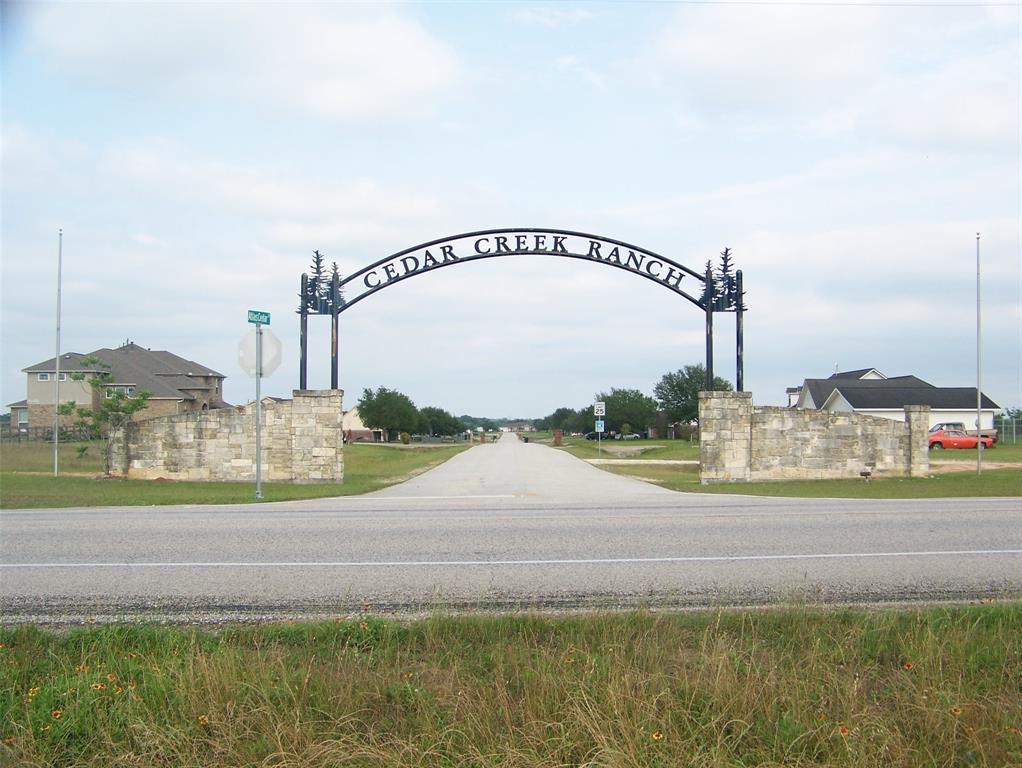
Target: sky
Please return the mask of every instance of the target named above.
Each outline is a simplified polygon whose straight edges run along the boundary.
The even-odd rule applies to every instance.
[[[299,280],[317,249],[345,275],[416,244],[481,229],[524,227],[575,230],[636,244],[699,272],[727,246],[745,281],[745,383],[757,405],[786,404],[785,388],[841,370],[875,368],[890,376],[912,374],[939,386],[975,386],[977,378],[977,232],[980,246],[982,389],[1002,407],[1022,407],[1022,260],[1020,102],[1022,22],[1019,3],[732,2],[151,3],[4,3],[2,7],[2,315],[0,407],[25,397],[25,367],[53,357],[56,341],[58,231],[62,229],[61,351],[85,352],[130,341],[197,361],[226,375],[225,398],[235,404],[253,399],[256,385],[237,362],[249,309],[267,310],[282,348],[282,365],[262,382],[262,393],[288,398],[299,382]],[[395,388],[423,405],[479,416],[541,417],[562,406],[581,407],[612,387],[652,391],[664,373],[704,362],[704,317],[697,307],[660,285],[606,265],[546,255],[509,257],[459,264],[394,284],[354,305],[340,316],[340,385],[350,407],[367,387]],[[311,317],[309,388],[330,387],[329,318]],[[735,381],[735,316],[715,318],[715,374]]]

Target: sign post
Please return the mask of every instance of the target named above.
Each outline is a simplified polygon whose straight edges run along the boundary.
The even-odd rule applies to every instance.
[[[605,425],[604,421],[602,417],[606,415],[606,405],[604,401],[599,401],[594,404],[594,415],[601,418],[598,418],[595,423],[595,430],[597,434],[598,452],[598,456],[602,456],[602,449],[601,440]]]
[[[263,324],[270,324],[270,313],[248,310],[248,322],[256,325],[255,363],[255,373],[256,391],[255,414],[256,429],[255,448],[256,457],[255,468],[255,479],[256,483],[255,500],[262,500],[261,477],[261,389],[262,367],[262,346]]]

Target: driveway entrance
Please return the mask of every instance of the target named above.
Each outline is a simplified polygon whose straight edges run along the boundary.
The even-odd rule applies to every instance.
[[[435,469],[401,484],[373,493],[372,497],[437,499],[448,498],[533,498],[539,501],[578,502],[592,502],[597,505],[661,499],[665,501],[678,499],[676,493],[641,481],[599,470],[563,451],[534,443],[524,443],[516,435],[505,433],[498,442],[478,446],[459,454]]]

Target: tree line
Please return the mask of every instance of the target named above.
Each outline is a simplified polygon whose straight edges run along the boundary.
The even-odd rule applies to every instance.
[[[668,423],[696,421],[698,416],[698,392],[705,389],[705,369],[702,364],[685,366],[677,371],[665,373],[654,387],[654,397],[649,396],[637,389],[611,388],[610,392],[599,392],[594,397],[594,401],[606,403],[605,432],[618,433],[643,432],[654,425],[658,411],[664,411]],[[593,432],[595,419],[592,402],[579,408],[562,407],[535,422],[536,428],[542,430],[560,429],[569,432]],[[734,388],[728,380],[714,376],[712,388],[716,391],[730,391]]]
[[[466,431],[466,425],[447,411],[438,407],[429,407],[417,408],[412,400],[403,393],[380,386],[375,391],[367,387],[358,403],[359,415],[363,423],[369,427],[384,430],[389,438],[398,433],[420,434],[435,436],[451,436]]]
[[[663,411],[669,423],[696,421],[698,414],[698,392],[705,388],[705,369],[700,363],[664,374],[654,388],[652,397],[637,389],[611,388],[609,392],[596,393],[593,400],[606,403],[605,432],[618,433],[643,432],[654,425],[658,412]],[[403,432],[435,436],[451,436],[481,426],[488,430],[497,428],[499,423],[493,420],[467,416],[457,417],[438,407],[417,408],[409,396],[381,385],[375,390],[366,387],[358,404],[360,419],[368,427],[384,430],[389,438]],[[591,432],[594,428],[593,403],[588,403],[579,408],[562,407],[545,417],[533,421],[538,430],[562,429],[567,432]],[[717,391],[731,391],[733,387],[726,379],[714,376],[713,389]]]

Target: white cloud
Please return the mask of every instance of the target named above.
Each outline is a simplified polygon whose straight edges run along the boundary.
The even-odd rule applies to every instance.
[[[603,77],[596,70],[591,67],[580,57],[576,55],[566,54],[557,57],[554,61],[555,68],[561,72],[566,73],[574,73],[587,81],[595,87],[601,90],[606,90],[606,83]]]
[[[131,239],[136,243],[144,247],[151,248],[166,249],[170,246],[166,241],[151,235],[144,233],[140,233],[133,235]]]
[[[416,22],[386,8],[380,10],[345,4],[216,4],[189,6],[191,13],[183,13],[177,4],[57,4],[40,7],[27,17],[32,43],[46,62],[65,74],[142,96],[200,97],[218,101],[248,100],[274,110],[295,110],[334,119],[392,117],[419,114],[437,99],[445,97],[460,79],[460,64],[451,49]]]
[[[994,14],[981,8],[770,5],[725,5],[680,7],[670,24],[636,60],[635,64],[672,91],[672,98],[689,112],[714,114],[746,132],[807,131],[833,138],[854,135],[875,144],[939,145],[975,149],[999,149],[1018,141],[1019,101],[1019,69],[1018,14]]]
[[[641,58],[654,74],[704,102],[735,111],[781,110],[811,99],[838,98],[843,87],[868,73],[878,72],[883,41],[876,37],[872,19],[858,9],[791,6],[725,5],[684,7],[676,13],[669,27],[661,33]]]
[[[595,14],[587,8],[576,7],[572,8],[565,7],[533,6],[518,9],[513,16],[514,20],[523,25],[544,27],[550,29],[573,26],[587,22],[595,18]]]
[[[336,243],[358,246],[392,239],[403,229],[413,229],[441,215],[439,203],[432,196],[386,187],[372,180],[327,181],[298,175],[285,177],[259,168],[228,164],[194,152],[176,142],[155,138],[119,145],[104,153],[103,163],[106,172],[118,179],[132,183],[141,192],[176,204],[243,218],[252,217],[258,224],[258,231],[274,248],[307,250],[310,243],[322,244],[324,248]]]
[[[863,96],[860,104],[844,107],[845,126],[859,133],[880,138],[887,142],[934,150],[949,148],[988,151],[998,151],[1017,146],[1019,139],[1019,48],[1013,50],[1003,47],[954,59],[938,69],[881,80]]]

